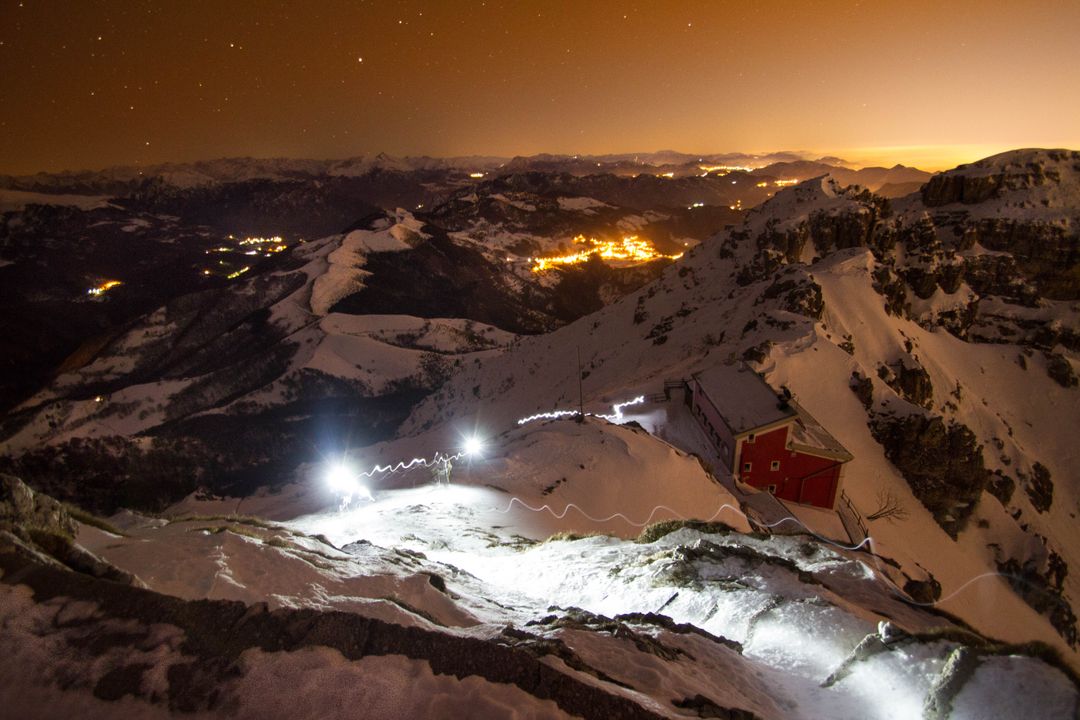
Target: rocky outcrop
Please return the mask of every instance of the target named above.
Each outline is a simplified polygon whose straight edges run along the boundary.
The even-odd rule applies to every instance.
[[[1059,224],[1032,222],[1002,218],[981,219],[969,231],[981,246],[993,251],[1006,252],[1012,256],[1025,276],[1031,280],[1046,298],[1063,300],[1073,300],[1080,297],[1080,279],[1076,271],[1080,261],[1080,237],[1075,229]]]
[[[1026,493],[1032,505],[1038,513],[1048,512],[1053,503],[1054,487],[1049,469],[1039,462],[1035,462],[1032,467],[1032,471],[1030,476],[1025,473],[1019,473]]]
[[[1078,378],[1069,360],[1060,353],[1046,353],[1047,372],[1049,377],[1063,387],[1067,388],[1076,387],[1078,384]]]
[[[959,423],[947,424],[942,417],[914,414],[909,416],[879,415],[872,417],[870,428],[875,438],[884,448],[886,456],[902,473],[916,497],[931,513],[940,526],[954,538],[965,525],[988,482],[989,474],[984,465],[981,447],[970,429]]]
[[[34,491],[16,477],[0,473],[0,553],[14,553],[35,562],[46,562],[97,578],[101,578],[126,585],[143,586],[134,575],[115,567],[81,547],[74,541],[79,525],[63,505],[51,497]]]
[[[967,204],[977,204],[999,197],[1005,192],[1030,189],[1056,183],[1062,179],[1057,164],[1080,164],[1080,152],[1069,150],[1018,150],[985,159],[975,163],[960,166],[953,170],[933,176],[921,189],[923,203],[929,207],[938,207],[954,203]]]
[[[0,474],[0,531],[7,531],[25,540],[32,541],[34,536],[44,534],[73,538],[78,529],[78,525],[63,506],[53,498],[35,492],[16,477],[6,474]]]
[[[879,366],[878,375],[899,395],[910,402],[926,409],[930,409],[933,402],[933,386],[929,375],[914,358],[902,358],[894,364]]]
[[[84,689],[103,699],[131,696],[130,701],[164,706],[174,712],[225,712],[231,708],[229,690],[246,682],[240,656],[250,649],[279,653],[319,647],[336,649],[346,660],[395,655],[426,662],[435,674],[514,685],[537,698],[553,701],[563,712],[585,718],[653,719],[663,716],[617,692],[609,692],[596,679],[585,680],[550,665],[531,652],[489,639],[450,634],[418,627],[406,627],[352,613],[286,609],[270,611],[264,603],[251,606],[232,601],[187,601],[140,589],[85,577],[0,549],[1,593],[17,582],[30,588],[37,604],[51,601],[61,610],[72,601],[89,601],[95,609],[78,623],[77,633],[68,633],[59,612],[52,623],[53,648],[64,653],[64,661],[88,670],[71,681],[68,690]],[[147,656],[146,662],[129,662],[132,648]]]
[[[953,203],[972,204],[985,202],[998,196],[1004,183],[1004,174],[996,174],[977,176],[971,176],[960,174],[943,173],[933,176],[921,189],[921,196],[924,204],[929,207],[937,207]]]
[[[1008,558],[997,562],[998,570],[1018,595],[1030,606],[1047,617],[1054,628],[1069,645],[1075,648],[1080,640],[1080,633],[1077,628],[1077,618],[1065,592],[1065,583],[1069,568],[1064,559],[1052,549],[1021,561],[1015,558]]]
[[[951,715],[953,701],[965,685],[974,675],[979,663],[979,658],[976,652],[966,647],[958,647],[949,656],[939,676],[928,694],[924,706],[924,719],[929,720],[947,720]]]

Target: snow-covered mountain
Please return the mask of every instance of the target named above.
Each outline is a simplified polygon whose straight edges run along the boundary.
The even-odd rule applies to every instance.
[[[451,422],[501,427],[526,414],[572,406],[576,391],[572,356],[580,347],[586,397],[601,404],[661,390],[665,381],[739,358],[754,362],[776,388],[786,385],[815,416],[831,418],[830,428],[856,456],[845,488],[857,506],[869,515],[883,496],[902,497],[908,520],[872,526],[878,552],[917,575],[921,566],[940,583],[943,606],[990,633],[1009,634],[1017,624],[1048,639],[1053,632],[1031,609],[1046,613],[1066,648],[1076,643],[1075,617],[1069,605],[1079,592],[1066,568],[1077,563],[1074,515],[1077,501],[1072,430],[1079,420],[1075,374],[1078,288],[1070,281],[1076,270],[1077,153],[1065,151],[1017,151],[941,177],[1005,177],[975,205],[927,204],[917,198],[896,206],[866,192],[840,189],[834,181],[816,179],[783,191],[748,215],[745,225],[695,248],[659,281],[588,318],[546,336],[523,339],[510,350],[462,372],[414,412],[404,431],[419,432]],[[1052,201],[1023,202],[1011,186],[1027,183]],[[1032,605],[1024,610],[1006,580]],[[968,584],[974,577],[1000,570],[1006,573]],[[1002,614],[1006,602],[1016,614]]]
[[[1074,717],[1078,706],[1075,601],[1079,597],[1076,454],[1080,238],[1080,152],[1021,149],[935,176],[919,193],[892,200],[826,176],[768,190],[772,197],[662,270],[655,279],[548,333],[510,334],[505,320],[476,312],[551,312],[522,299],[572,288],[528,282],[528,263],[506,262],[507,251],[548,249],[575,219],[607,229],[626,221],[625,206],[572,178],[511,175],[457,190],[427,216],[400,211],[370,217],[349,231],[294,247],[281,265],[219,291],[181,297],[144,317],[36,394],[6,426],[7,467],[42,490],[109,510],[192,493],[160,519],[128,513],[78,525],[10,479],[0,504],[3,640],[36,696],[106,716],[122,703],[150,714],[166,708],[262,714],[285,701],[278,677],[320,717],[382,697],[370,715],[478,713],[509,716],[814,718],[1005,717]],[[778,503],[731,480],[681,399],[680,383],[700,370],[745,361],[779,392],[784,388],[853,454],[842,487],[868,534],[862,544],[834,512]],[[669,209],[640,213],[645,228],[677,218]],[[341,462],[352,470],[334,493],[325,474]],[[447,308],[444,315],[407,314],[410,303]],[[323,402],[319,432],[300,421]],[[411,696],[396,691],[405,676],[415,679]],[[579,400],[591,417],[574,423]]]

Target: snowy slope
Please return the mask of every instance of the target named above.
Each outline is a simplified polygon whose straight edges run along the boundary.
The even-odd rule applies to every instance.
[[[1038,638],[1072,652],[1045,619],[1020,600],[996,570],[1005,557],[1044,568],[1049,549],[1076,566],[1074,448],[1072,429],[1080,420],[1075,390],[1061,387],[1048,378],[1037,356],[1023,368],[1015,360],[1026,348],[1008,344],[976,345],[886,311],[875,273],[884,264],[865,248],[836,251],[846,227],[870,231],[885,222],[869,199],[818,179],[784,191],[749,215],[744,226],[695,248],[659,281],[588,318],[543,337],[523,338],[506,353],[468,367],[414,413],[405,429],[416,433],[449,422],[498,429],[529,413],[572,408],[576,403],[576,352],[580,348],[586,408],[599,411],[612,402],[659,391],[664,380],[682,378],[716,363],[752,356],[775,388],[784,385],[855,454],[845,487],[865,516],[875,509],[880,493],[901,497],[908,519],[876,522],[871,529],[879,554],[896,560],[911,578],[931,575],[942,583],[941,605],[986,632],[1015,640]],[[853,371],[873,379],[875,412],[910,413],[923,411],[877,379],[881,366],[914,357],[933,383],[932,412],[969,427],[982,446],[986,468],[1027,472],[1038,461],[1050,469],[1057,494],[1048,514],[1035,511],[1022,492],[1016,492],[1007,506],[984,492],[976,514],[955,543],[911,494],[908,485],[867,429],[868,416],[848,387]],[[809,265],[789,265],[781,252],[754,243],[759,238],[792,237],[805,242],[798,257],[806,262],[824,254],[824,259]],[[798,306],[815,292],[799,292],[812,284],[820,289],[824,308],[820,318]],[[886,220],[891,229],[914,226],[924,209],[909,209]],[[1060,191],[1066,216],[1080,204],[1080,197],[1066,187]],[[1080,597],[1073,578],[1066,577],[1066,597]],[[904,262],[903,246],[897,245],[890,262]]]
[[[1070,717],[1078,694],[1063,673],[1019,654],[979,651],[972,677],[942,694],[948,661],[960,646],[948,620],[901,602],[902,594],[862,555],[807,536],[750,536],[717,528],[680,529],[643,542],[607,535],[537,542],[558,528],[588,534],[608,529],[632,539],[648,518],[643,516],[646,505],[663,502],[691,515],[704,504],[731,499],[693,461],[643,433],[593,419],[583,425],[563,420],[514,430],[456,475],[452,485],[432,485],[422,476],[415,488],[377,490],[374,500],[343,511],[325,507],[272,526],[212,515],[164,522],[129,516],[115,518],[126,538],[83,527],[80,542],[157,590],[181,597],[268,602],[271,608],[336,609],[420,630],[505,643],[508,624],[523,641],[556,643],[562,648],[552,666],[667,718],[681,715],[679,705],[699,696],[711,707],[741,709],[761,718],[911,718],[933,698],[948,697],[957,709],[982,707],[998,688],[1009,688],[1012,701],[999,706],[999,717],[1022,717],[1037,692],[1046,717]],[[242,511],[294,513],[323,489],[317,476],[283,495],[248,499]],[[624,506],[631,522],[594,520],[584,512],[565,512],[568,501],[588,511]],[[261,657],[240,672],[241,687],[260,676]],[[332,652],[318,666],[324,675],[342,663]],[[633,505],[620,504],[617,494],[634,486]],[[213,510],[213,501],[190,500],[185,508]],[[561,475],[569,478],[544,496],[544,484]],[[286,668],[304,656],[279,655]],[[890,689],[890,702],[880,702],[883,681]],[[858,645],[877,648],[854,659]],[[322,533],[338,548],[309,536]],[[746,530],[736,514],[724,518]],[[238,702],[246,709],[253,700],[246,694]],[[24,615],[42,610],[19,606]]]

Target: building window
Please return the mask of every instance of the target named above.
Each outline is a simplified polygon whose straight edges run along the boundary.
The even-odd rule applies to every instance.
[[[779,471],[780,469],[780,461],[776,460],[775,460],[771,462],[770,466],[770,470],[773,471]]]
[[[745,462],[743,465],[743,471],[746,472],[750,472],[752,469],[752,463],[750,462]]]
[[[755,440],[755,435],[756,434],[752,433],[747,436],[746,441],[749,444],[753,444]]]

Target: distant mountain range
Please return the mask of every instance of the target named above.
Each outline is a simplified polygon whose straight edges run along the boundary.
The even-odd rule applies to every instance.
[[[197,162],[115,167],[102,170],[36,174],[21,176],[0,176],[0,188],[19,191],[84,194],[123,194],[147,179],[157,179],[173,187],[190,188],[214,184],[266,180],[281,181],[360,177],[376,172],[391,173],[440,173],[454,175],[484,174],[490,176],[535,172],[587,175],[604,174],[626,175],[671,173],[676,177],[701,175],[708,172],[742,169],[763,177],[801,180],[815,175],[833,172],[875,189],[886,183],[906,183],[926,180],[931,174],[902,166],[856,170],[839,158],[808,159],[797,153],[780,152],[757,155],[738,153],[700,155],[664,151],[651,153],[595,155],[555,155],[545,154],[507,158],[476,156],[446,158],[389,156],[383,153],[339,160],[229,158]]]

